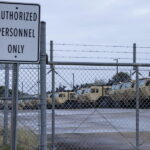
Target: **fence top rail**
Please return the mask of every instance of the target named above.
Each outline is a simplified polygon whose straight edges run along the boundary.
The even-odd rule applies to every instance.
[[[54,62],[49,61],[48,64],[51,65],[76,65],[81,66],[79,65],[84,66],[131,66],[146,67],[150,67],[150,63],[112,63],[98,62],[66,62],[52,61]]]

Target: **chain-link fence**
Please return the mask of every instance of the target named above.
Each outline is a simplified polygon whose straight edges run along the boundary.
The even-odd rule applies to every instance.
[[[36,150],[39,148],[40,130],[40,112],[39,93],[39,65],[20,65],[19,68],[19,75],[18,96],[18,110],[17,117],[18,115],[17,122],[17,148],[21,150]],[[10,141],[12,135],[11,134],[11,120],[12,116],[11,112],[12,108],[12,65],[2,65],[3,69],[2,67],[0,71],[1,76],[0,91],[0,144],[0,149],[10,149],[11,142]]]
[[[75,44],[55,43],[55,47],[51,47],[51,51],[54,51],[54,57],[50,60],[54,63],[49,63],[51,65],[51,71],[52,77],[50,81],[52,91],[48,94],[49,104],[49,108],[53,109],[48,114],[49,118],[48,122],[51,122],[50,127],[48,125],[48,139],[49,143],[48,143],[52,150],[56,149],[61,150],[111,150],[109,149],[118,150],[148,150],[150,147],[149,136],[150,138],[150,132],[149,128],[150,124],[148,120],[150,114],[149,110],[150,106],[149,89],[150,88],[149,83],[150,82],[149,75],[149,68],[148,47],[139,46],[137,50],[135,43],[133,46],[101,45],[79,44]],[[139,63],[137,66],[136,62]]]
[[[140,63],[140,59],[144,56],[138,55],[135,60],[139,63],[132,62],[132,52],[131,47],[127,46],[126,47],[118,46],[117,48],[124,48],[125,50],[120,52],[118,51],[109,50],[112,56],[114,62],[104,59],[110,55],[103,56],[104,60],[100,63],[97,61],[92,61],[92,59],[102,59],[101,56],[91,56],[91,62],[79,61],[75,60],[71,62],[67,61],[57,62],[57,57],[52,58],[46,67],[46,95],[47,107],[46,114],[47,114],[45,122],[46,126],[47,142],[47,149],[54,150],[136,150],[148,150],[150,147],[150,132],[149,128],[150,124],[149,118],[150,114],[149,110],[150,106],[150,80],[149,76],[150,66],[147,62]],[[38,64],[34,65],[29,65],[25,64],[19,66],[18,104],[17,123],[17,144],[19,150],[46,150],[41,148],[42,127],[41,120],[42,116],[41,111],[42,104],[40,100],[40,86],[41,82],[40,77],[40,67]],[[0,149],[10,149],[12,134],[11,130],[12,106],[12,75],[13,73],[11,65],[2,65],[0,72]],[[74,52],[78,55],[83,52],[83,56],[77,56],[70,54],[77,59],[82,59],[81,57],[88,59],[89,55],[85,56],[85,52],[92,53],[91,46],[94,52],[98,55],[99,51],[95,47],[104,46],[105,45],[81,45],[87,48],[89,49],[78,49],[81,52],[77,53],[76,46],[81,46],[77,45],[73,45],[72,52]],[[71,49],[54,49],[54,51],[64,51],[63,55]],[[101,54],[106,54],[107,50],[101,50]],[[115,57],[116,53],[121,55],[119,57]],[[120,61],[124,58],[127,60],[124,62]],[[113,46],[110,45],[105,46],[105,48]],[[131,58],[130,62],[126,58]],[[148,55],[148,52],[143,52],[147,55]]]
[[[20,66],[19,77],[19,90],[20,88],[19,97],[20,97],[18,107],[19,111],[18,112],[18,145],[20,145],[20,149],[33,150],[35,150],[39,148],[40,134],[40,105],[39,96],[40,90],[39,83],[40,81],[39,76],[40,78],[39,71],[39,65],[22,65]]]
[[[65,150],[75,150],[79,149],[84,150],[108,150],[112,149],[116,150],[123,149],[133,150],[135,149],[148,150],[150,146],[149,138],[150,136],[150,131],[149,129],[150,123],[148,119],[150,116],[149,107],[150,109],[150,101],[149,97],[150,89],[149,82],[150,84],[149,73],[149,67],[140,67],[139,70],[133,70],[133,66],[118,66],[118,73],[116,73],[116,66],[90,66],[85,66],[55,65],[55,91],[54,95],[55,105],[55,126],[54,130],[55,136],[54,144],[56,149]],[[49,127],[48,140],[52,140],[51,132]],[[51,113],[48,113],[48,118],[51,118]],[[50,95],[49,99],[51,99],[52,98]],[[47,121],[51,123],[51,120]]]

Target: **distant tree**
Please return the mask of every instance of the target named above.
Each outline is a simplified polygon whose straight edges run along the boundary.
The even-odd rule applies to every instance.
[[[109,79],[109,83],[113,84],[116,83],[123,82],[127,82],[131,80],[131,78],[128,73],[124,72],[119,72],[119,73],[114,75],[110,81]]]
[[[73,88],[73,91],[77,91],[78,90],[80,86],[79,85],[75,85]]]
[[[5,93],[4,95],[5,89],[5,87],[4,86],[0,86],[0,97],[4,97]]]
[[[60,87],[56,88],[56,92],[61,92],[65,91],[66,86],[59,85],[59,86]]]
[[[4,97],[5,95],[5,86],[0,86],[0,97]],[[18,90],[18,95],[21,96],[29,96],[29,94],[27,93],[22,92]],[[8,89],[8,97],[12,97],[12,89]]]
[[[93,82],[97,85],[105,85],[106,84],[105,80],[101,79],[97,80],[99,79],[95,79],[95,82]]]
[[[5,95],[5,86],[0,86],[0,97],[4,97]],[[12,89],[9,89],[8,92],[9,95],[7,96],[12,96]]]

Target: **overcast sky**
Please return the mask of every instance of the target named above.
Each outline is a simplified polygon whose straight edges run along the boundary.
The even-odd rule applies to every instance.
[[[136,42],[138,46],[150,46],[150,0],[23,0],[18,0],[17,2],[39,3],[41,6],[41,20],[47,22],[47,43],[47,51],[49,48],[49,41],[52,40],[56,43],[67,43],[90,44],[98,44],[121,45],[128,45],[132,46],[133,42]],[[113,49],[109,48],[106,49],[112,52],[108,53],[110,54],[104,53],[93,52],[95,50],[105,50],[103,47],[101,49],[96,47],[84,47],[84,49],[89,50],[94,50],[90,53],[83,53],[79,52],[74,54],[67,52],[68,59],[61,56],[67,53],[56,51],[56,55],[58,56],[58,60],[79,61],[90,61],[103,62],[101,61],[110,62],[108,61],[114,62],[114,58],[119,58],[119,62],[132,62],[132,48],[130,49],[131,53],[124,53],[122,56],[122,53],[112,53],[117,50],[117,48]],[[150,56],[146,54],[150,51],[150,49],[140,49],[141,52],[146,51],[145,55],[139,53],[140,63],[145,61],[149,63]],[[71,58],[72,56],[79,57],[88,57],[84,59],[75,59]],[[122,52],[129,50],[120,48],[119,50]],[[99,77],[93,76],[94,79]],[[12,2],[14,0],[6,0]],[[72,71],[70,76],[72,78]],[[67,50],[67,47],[63,48]],[[82,47],[79,49],[82,50]],[[75,47],[76,49],[79,47]],[[105,57],[104,59],[101,57]],[[121,69],[121,67],[118,68]],[[63,77],[63,71],[62,74]]]
[[[47,25],[47,42],[54,40],[55,42],[78,43],[90,43],[97,44],[95,43],[104,44],[121,44],[128,45],[136,42],[140,45],[150,45],[149,40],[150,42],[150,18],[149,20],[150,14],[150,0],[32,0],[18,0],[18,2],[22,2],[39,3],[41,6],[41,20],[46,21]],[[6,0],[11,1],[13,0]]]
[[[121,45],[128,45],[132,46],[133,43],[136,42],[138,46],[150,46],[150,0],[32,0],[18,0],[18,2],[37,3],[41,4],[41,20],[47,22],[47,39],[47,50],[49,50],[49,41],[52,40],[56,43],[67,43],[90,44],[98,44]],[[78,53],[60,52],[59,51],[55,53],[58,58],[57,60],[80,61],[84,59],[73,59],[69,59],[73,56],[78,57],[88,57],[83,60],[86,61],[113,61],[114,63],[114,58],[121,58],[118,62],[132,62],[132,48],[130,49],[131,53],[129,54],[119,55],[119,53],[115,54],[109,53],[110,54],[102,53],[101,54],[95,53]],[[149,62],[149,56],[147,53],[150,49],[140,49],[140,52],[147,52],[142,55],[139,52],[139,61],[143,62],[143,58],[147,57],[144,61]],[[85,50],[105,50],[105,48],[93,48],[90,47]],[[54,47],[57,49],[67,49],[71,48],[63,47]],[[107,48],[106,50],[116,51],[117,49]],[[120,48],[121,52],[122,51],[130,50],[126,49]],[[67,55],[68,59],[61,56],[63,55]],[[106,58],[100,60],[99,56]],[[89,59],[89,55],[92,58],[94,59]],[[14,0],[6,0],[12,2]],[[77,49],[77,47],[74,48]]]

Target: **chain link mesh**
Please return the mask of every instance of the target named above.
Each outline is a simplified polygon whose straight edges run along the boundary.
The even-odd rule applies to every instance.
[[[3,111],[2,111],[4,108],[4,100],[1,98],[0,103],[0,113],[1,111],[0,116],[0,145],[3,145],[3,138],[4,128],[3,124],[4,120]],[[4,78],[5,74],[4,70],[0,70],[0,97],[5,97],[4,96],[4,88],[5,82]]]
[[[55,66],[55,92],[54,96],[55,104],[55,141],[55,146],[57,150],[108,150],[127,149],[129,150],[136,149],[136,73],[133,67],[128,67],[106,66],[108,67],[100,66]],[[40,109],[39,92],[40,88],[39,71],[39,65],[19,65],[19,81],[18,92],[19,96],[18,105],[18,123],[17,130],[18,136],[17,141],[18,147],[22,150],[35,150],[39,149],[40,137]],[[144,150],[149,149],[150,145],[149,139],[150,137],[149,128],[150,124],[149,120],[150,114],[149,110],[150,106],[150,91],[149,67],[139,67],[139,104],[140,118],[139,122],[140,126],[140,150]],[[11,113],[12,103],[11,99],[12,93],[12,71],[10,67],[9,73],[8,98],[5,94],[5,69],[0,69],[0,149],[4,148],[4,137],[7,136],[7,142],[6,147],[10,148],[11,124]],[[52,118],[52,72],[50,66],[47,66],[46,75],[47,83],[46,81],[47,107],[47,126],[48,148],[51,149],[52,145],[52,122],[54,121]],[[8,130],[4,126],[5,114],[8,116]]]
[[[39,83],[40,85],[39,76],[40,78],[39,70],[39,66],[37,65],[20,65],[19,76],[19,84],[18,86],[19,90],[18,94],[19,98],[18,107],[18,144],[20,148],[20,149],[31,150],[36,150],[39,148],[40,132],[40,109],[39,92],[40,88]]]
[[[40,117],[39,92],[39,66],[37,65],[20,65],[19,68],[19,73],[18,94],[18,110],[17,131],[17,148],[21,150],[36,150],[39,148],[40,128]],[[10,65],[8,74],[9,74],[9,82],[5,82],[5,68],[3,68],[0,72],[0,79],[1,77],[0,84],[0,146],[1,144],[0,149],[10,149],[11,125],[11,121],[12,99],[12,66]],[[8,84],[8,94],[6,95],[5,93],[6,83]]]
[[[112,150],[127,149],[129,150],[136,149],[136,73],[133,67],[118,67],[118,72],[116,67],[108,67],[101,66],[97,67],[87,66],[55,66],[55,93],[54,97],[55,101],[55,145],[56,149],[61,150],[75,150],[79,149],[84,150]],[[144,67],[139,70],[139,91],[140,127],[140,149],[144,150],[150,147],[149,137],[150,135],[149,130],[150,122],[148,121],[149,115],[150,102],[149,97],[150,89],[149,68],[144,68]],[[48,119],[49,117],[48,123],[52,121],[51,118],[51,110],[48,110]],[[49,105],[51,104],[52,100],[51,92],[47,95],[49,100]],[[48,126],[48,131],[50,131],[48,134],[49,139],[51,142],[51,127]]]

